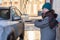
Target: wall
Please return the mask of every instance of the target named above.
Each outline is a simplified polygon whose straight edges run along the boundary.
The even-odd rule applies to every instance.
[[[26,13],[30,15],[28,16],[38,16],[38,11],[41,11],[42,10],[42,6],[45,2],[45,0],[28,0],[26,4]]]
[[[53,8],[58,15],[57,21],[58,20],[60,23],[60,0],[53,0]]]
[[[19,10],[20,8],[20,11],[24,14],[25,13],[29,15],[30,16],[38,16],[38,11],[39,11],[43,10],[41,9],[43,4],[45,3],[45,0],[12,0],[12,6],[16,6]],[[11,6],[11,4],[10,0],[3,0],[1,4],[0,3],[0,8],[2,6],[3,7],[7,7]]]

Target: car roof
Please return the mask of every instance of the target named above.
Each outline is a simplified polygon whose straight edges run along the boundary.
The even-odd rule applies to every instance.
[[[9,7],[0,7],[0,10],[6,9],[4,10],[11,8]]]

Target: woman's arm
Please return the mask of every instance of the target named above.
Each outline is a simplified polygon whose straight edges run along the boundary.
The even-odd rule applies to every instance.
[[[46,18],[45,18],[41,21],[35,21],[35,26],[40,27],[46,27],[43,25],[47,25],[49,23],[48,18],[47,16]]]

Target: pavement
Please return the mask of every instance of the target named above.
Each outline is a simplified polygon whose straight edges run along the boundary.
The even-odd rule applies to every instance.
[[[32,40],[35,39],[36,40],[40,40],[40,35],[39,37],[40,33],[40,28],[35,27],[33,22],[27,22],[23,23],[25,24],[24,35],[25,33],[24,37],[24,40]],[[19,38],[18,36],[17,40],[21,39]],[[35,36],[39,35],[38,36],[38,37]],[[31,35],[33,36],[30,36]],[[30,39],[30,38],[31,38],[32,39]]]
[[[24,28],[25,31],[24,40],[28,40],[28,37],[26,36],[29,36],[29,31],[32,36],[33,32],[35,33],[35,37],[36,37],[35,40],[40,40],[40,36],[38,35],[40,35],[39,31],[40,32],[39,30],[41,30],[33,25],[35,24],[31,22],[25,22],[25,30]],[[58,28],[56,30],[56,40],[60,40],[60,24],[59,22]],[[39,37],[36,36],[37,34]],[[20,38],[16,39],[19,40],[19,39]],[[34,39],[29,39],[32,40]],[[27,33],[28,33],[28,34],[27,35]],[[30,37],[31,37],[31,36],[30,35]]]
[[[25,30],[24,35],[25,33],[24,37],[24,40],[40,40],[40,28],[37,28],[34,24],[34,22],[25,22],[25,27],[24,32]]]

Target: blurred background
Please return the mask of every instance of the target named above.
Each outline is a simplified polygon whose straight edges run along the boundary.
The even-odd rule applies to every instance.
[[[0,7],[5,7],[14,6],[18,8],[23,14],[28,14],[30,16],[38,16],[38,11],[42,11],[42,5],[46,2],[48,2],[52,4],[52,8],[55,10],[58,15],[57,21],[58,20],[60,23],[60,17],[59,19],[60,15],[59,13],[60,13],[59,9],[60,10],[59,6],[60,7],[59,3],[60,5],[60,0],[0,0]]]

